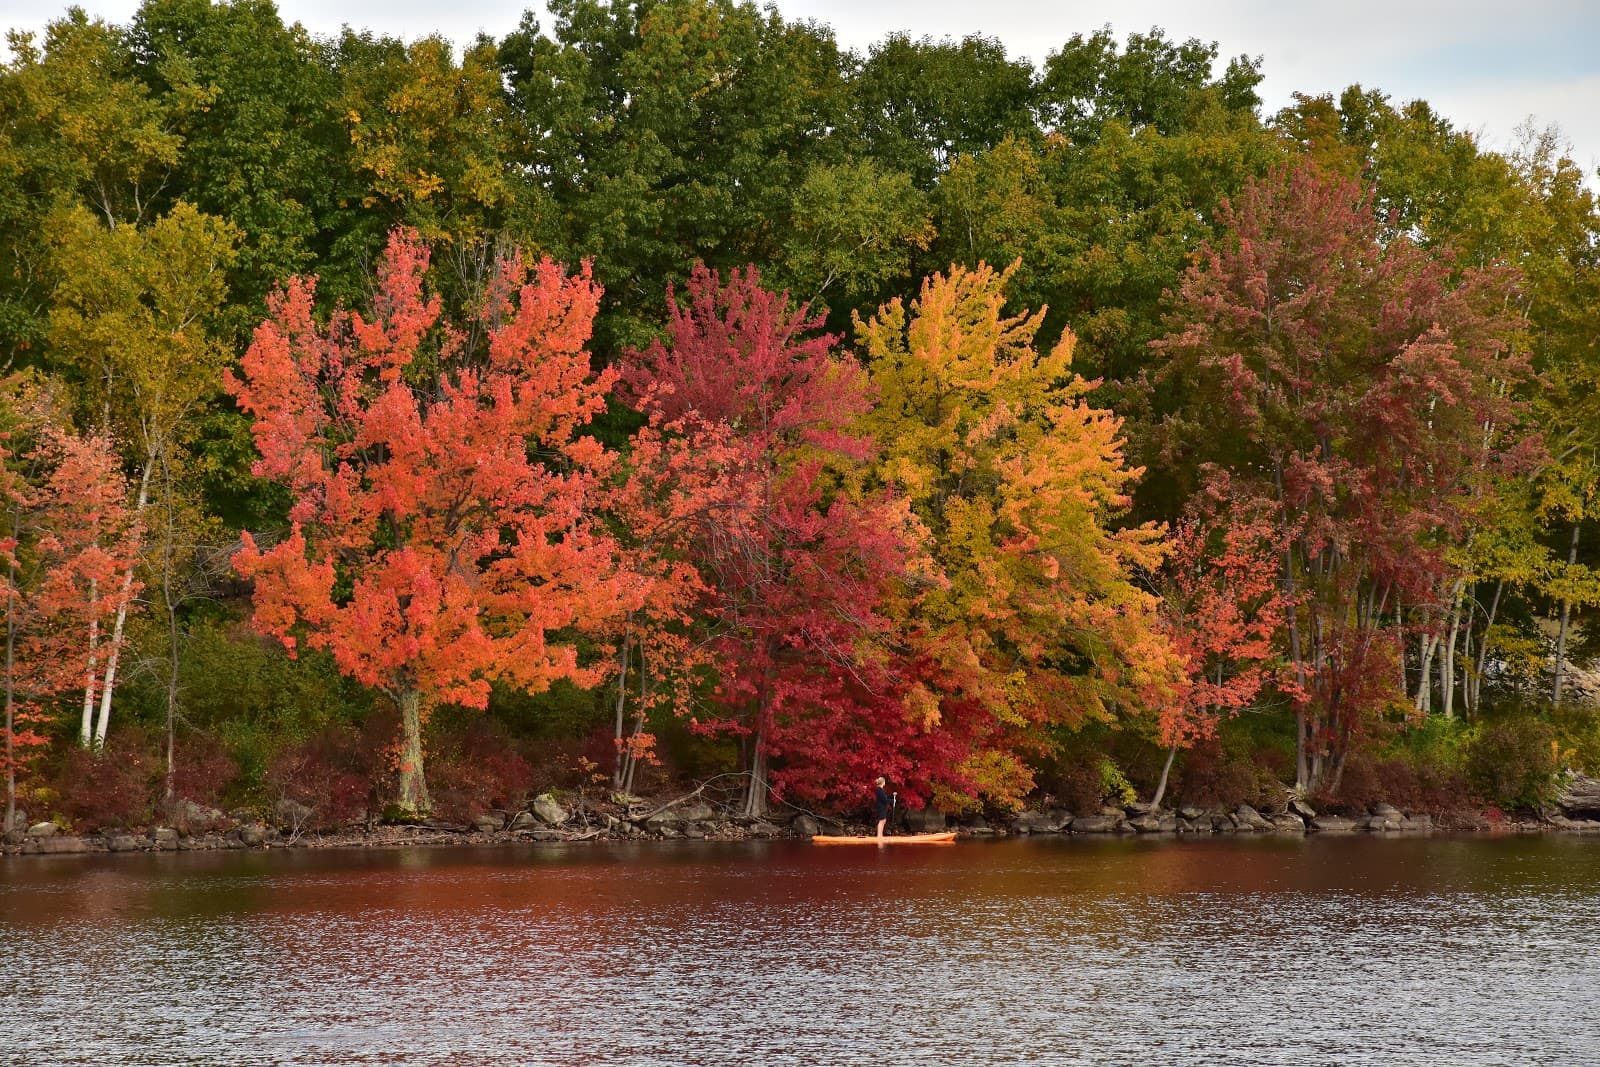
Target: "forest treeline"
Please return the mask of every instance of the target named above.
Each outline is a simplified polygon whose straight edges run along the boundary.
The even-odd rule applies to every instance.
[[[321,822],[517,805],[543,787],[646,791],[678,778],[739,780],[747,815],[779,799],[846,808],[882,773],[914,804],[1009,809],[1041,793],[1083,809],[1109,798],[1270,803],[1289,789],[1329,804],[1537,804],[1560,769],[1600,770],[1600,729],[1575,667],[1590,655],[1584,613],[1597,604],[1597,204],[1555,131],[1524,130],[1514,150],[1490,151],[1428,107],[1358,86],[1264,113],[1260,61],[1152,32],[1075,34],[1037,67],[990,40],[890,36],[862,53],[841,49],[827,27],[728,0],[558,1],[501,40],[308,35],[263,0],[148,0],[125,27],[69,10],[38,39],[14,33],[0,79],[0,249],[8,805],[89,828],[291,802]]]

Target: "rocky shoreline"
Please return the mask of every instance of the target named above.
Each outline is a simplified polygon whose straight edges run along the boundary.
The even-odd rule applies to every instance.
[[[159,826],[142,831],[112,830],[80,835],[64,833],[51,821],[11,830],[0,841],[0,855],[32,855],[300,848],[304,849],[498,845],[594,841],[805,839],[821,832],[867,835],[866,825],[835,820],[796,810],[762,819],[729,816],[701,799],[681,800],[648,809],[641,803],[573,804],[570,810],[548,793],[517,812],[482,812],[469,825],[431,819],[417,824],[377,825],[331,833],[302,830],[304,811],[280,810],[272,821],[259,821],[242,812],[232,818],[210,811],[205,829]],[[934,809],[900,812],[895,829],[913,834],[951,829],[973,838],[1031,835],[1425,834],[1437,831],[1600,833],[1600,778],[1569,778],[1558,801],[1535,815],[1510,820],[1468,810],[1441,817],[1380,804],[1360,813],[1320,814],[1302,802],[1290,801],[1282,811],[1263,812],[1244,804],[1231,810],[1185,807],[1163,810],[1144,803],[1105,808],[1084,816],[1059,809],[1027,810],[1003,820],[969,816],[953,819]]]

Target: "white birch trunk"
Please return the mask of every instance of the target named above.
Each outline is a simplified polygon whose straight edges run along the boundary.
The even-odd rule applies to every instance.
[[[99,713],[95,728],[94,743],[97,748],[104,745],[108,730],[125,625],[131,601],[136,564],[130,563],[123,580],[120,598],[107,652],[105,672],[100,695]],[[153,465],[153,461],[147,461],[142,473],[135,509],[136,519],[141,516],[148,502],[148,492]]]

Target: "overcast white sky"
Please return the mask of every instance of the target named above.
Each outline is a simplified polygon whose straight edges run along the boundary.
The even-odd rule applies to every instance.
[[[1516,127],[1531,116],[1539,126],[1558,125],[1573,147],[1574,157],[1592,177],[1600,159],[1600,4],[1578,0],[1343,0],[1310,4],[1291,0],[821,0],[783,0],[777,6],[789,19],[811,18],[832,25],[842,45],[863,49],[894,29],[938,37],[983,33],[1003,40],[1009,52],[1041,60],[1070,35],[1110,24],[1118,36],[1160,25],[1173,38],[1195,37],[1219,43],[1223,57],[1244,53],[1264,56],[1264,95],[1269,111],[1287,102],[1292,92],[1336,92],[1353,82],[1381,89],[1399,101],[1423,96],[1457,125],[1477,132],[1490,148],[1510,147]],[[333,34],[344,24],[410,38],[438,30],[459,43],[482,31],[498,37],[514,27],[528,4],[482,0],[279,0],[285,21],[301,21],[314,33]],[[35,30],[64,9],[46,0],[0,0],[0,26]],[[85,0],[84,8],[113,22],[127,21],[138,0]]]

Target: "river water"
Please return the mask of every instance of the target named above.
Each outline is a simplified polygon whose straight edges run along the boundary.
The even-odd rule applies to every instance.
[[[1137,840],[1032,839],[918,848],[822,848],[791,842],[462,849],[26,857],[0,862],[0,1062],[11,1064],[870,1065],[1533,1065],[1600,1064],[1600,841],[1556,837],[1312,839]]]

